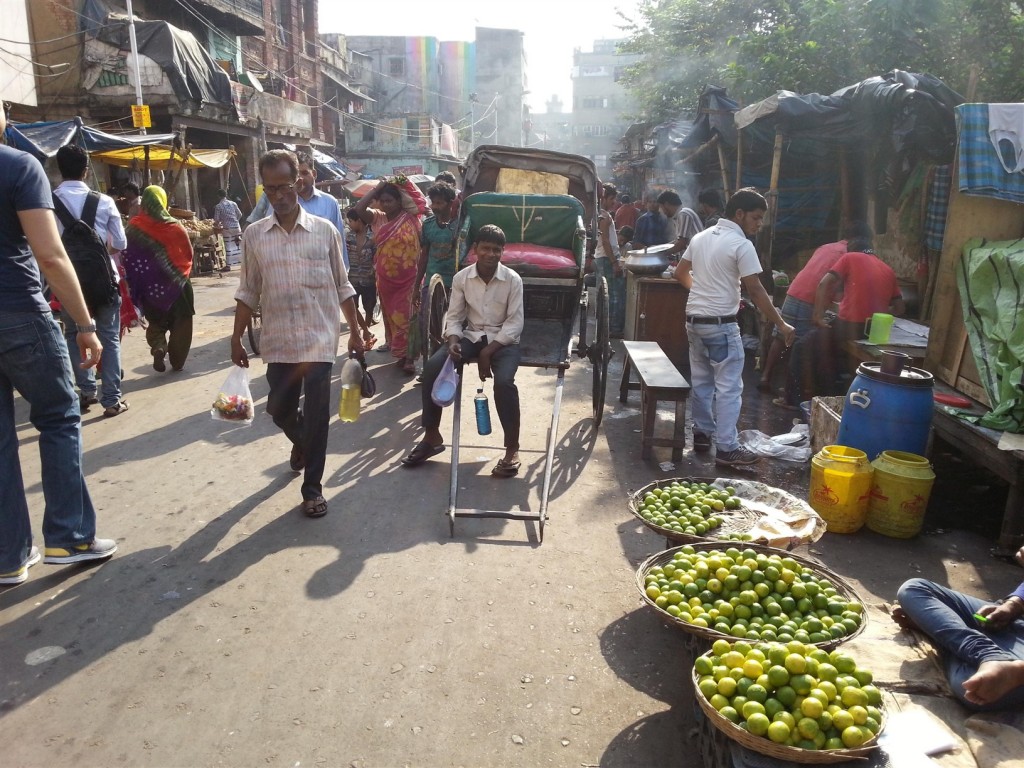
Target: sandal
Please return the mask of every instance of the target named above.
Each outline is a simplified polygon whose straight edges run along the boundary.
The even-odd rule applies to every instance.
[[[389,352],[390,350],[390,344],[389,346],[388,342],[377,347],[375,351],[382,352]]]
[[[302,502],[302,511],[307,517],[314,518],[324,517],[328,510],[327,502],[323,496],[318,496],[312,499],[307,499]]]
[[[424,441],[420,441],[408,455],[401,460],[402,464],[407,467],[417,466],[423,463],[433,456],[440,454],[445,450],[445,445],[432,445]]]
[[[503,458],[498,460],[491,472],[492,476],[507,478],[517,475],[522,462],[518,459],[507,460]]]
[[[129,403],[125,400],[121,400],[116,405],[105,408],[103,416],[108,418],[117,416],[129,409]]]

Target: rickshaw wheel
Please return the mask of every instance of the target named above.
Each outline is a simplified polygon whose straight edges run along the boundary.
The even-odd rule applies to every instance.
[[[591,348],[589,357],[593,367],[593,418],[595,430],[599,427],[602,421],[605,399],[608,365],[611,356],[609,326],[609,298],[606,278],[600,277],[597,287],[595,344]]]
[[[261,311],[258,306],[252,313],[251,319],[247,327],[247,333],[251,348],[254,356],[260,354],[260,340],[262,328],[262,322]]]
[[[442,277],[438,275],[433,275],[429,283],[428,292],[428,313],[424,339],[425,360],[427,359],[445,343],[444,332],[444,320],[448,304],[448,295]]]

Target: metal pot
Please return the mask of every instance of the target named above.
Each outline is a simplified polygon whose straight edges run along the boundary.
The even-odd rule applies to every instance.
[[[639,250],[628,251],[626,257],[623,261],[623,266],[634,274],[641,275],[661,275],[669,265],[669,257],[666,252],[671,248],[673,244],[662,244]]]

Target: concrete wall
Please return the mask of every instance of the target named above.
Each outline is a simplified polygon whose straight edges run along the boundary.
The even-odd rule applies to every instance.
[[[499,144],[511,146],[524,146],[524,124],[528,117],[524,101],[527,87],[525,50],[523,44],[523,33],[517,30],[496,29],[476,27],[476,90],[480,104],[486,107],[497,97],[496,105],[497,113],[496,126],[486,121],[476,127],[481,135],[476,144]],[[476,111],[478,118],[483,112],[479,106]]]

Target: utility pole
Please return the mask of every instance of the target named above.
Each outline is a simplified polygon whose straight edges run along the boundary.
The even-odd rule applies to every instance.
[[[495,92],[493,104],[494,108],[494,119],[495,123],[494,134],[494,144],[500,144],[498,133],[499,122],[498,115],[498,100],[500,96],[499,92]]]
[[[136,104],[141,107],[144,103],[142,91],[139,57],[132,4],[132,0],[126,0],[126,4],[128,20],[130,47],[133,58],[134,65]],[[146,135],[146,127],[140,127],[140,133]]]
[[[477,103],[477,94],[474,92],[469,95],[471,111],[471,120],[470,129],[469,146],[468,151],[471,151],[475,146],[475,107]]]

